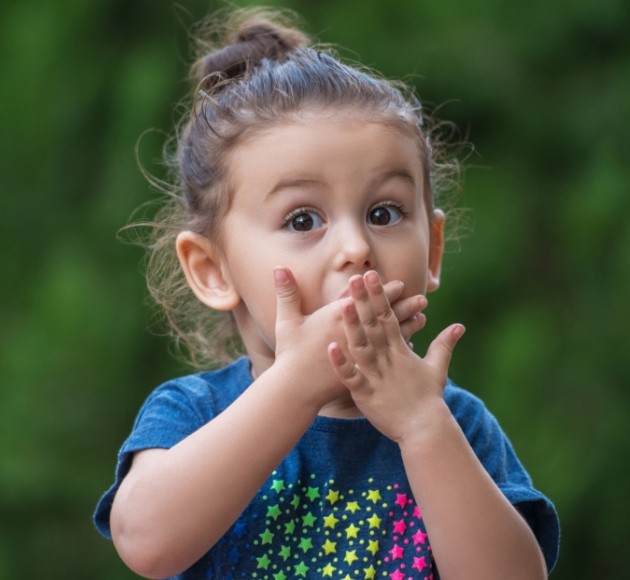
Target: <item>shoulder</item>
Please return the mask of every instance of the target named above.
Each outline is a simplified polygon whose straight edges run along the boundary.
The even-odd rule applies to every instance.
[[[147,397],[138,414],[134,425],[133,432],[152,430],[160,431],[168,424],[175,431],[183,430],[188,434],[193,430],[204,424],[227,408],[251,383],[248,358],[243,357],[220,369],[192,374],[172,379],[159,386]]]
[[[449,380],[444,391],[444,399],[451,412],[458,422],[464,431],[473,426],[480,427],[487,426],[497,423],[495,418],[487,408],[485,404],[479,397],[464,389],[456,385]]]
[[[529,481],[528,476],[517,458],[511,443],[495,416],[490,412],[482,400],[468,391],[457,386],[449,381],[445,390],[444,399],[467,439],[473,450],[484,466],[497,482],[506,481],[513,476],[525,483]]]
[[[188,401],[192,403],[199,403],[203,402],[218,410],[223,410],[247,388],[251,382],[251,377],[249,369],[249,359],[242,357],[222,368],[183,376],[172,379],[157,387],[149,396],[145,402],[145,406],[155,400],[166,400],[171,399]]]

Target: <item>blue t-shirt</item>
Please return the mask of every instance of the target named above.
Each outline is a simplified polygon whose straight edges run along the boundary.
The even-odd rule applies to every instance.
[[[236,522],[202,559],[177,578],[182,580],[209,579],[285,580],[304,578],[333,578],[339,580],[374,579],[401,580],[438,578],[421,512],[414,499],[406,476],[398,446],[379,432],[365,419],[337,419],[318,416],[310,427],[261,488]],[[149,448],[170,448],[226,409],[252,382],[249,360],[244,357],[219,370],[182,377],[163,384],[150,395],[139,412],[131,434],[120,449],[115,482],[98,503],[95,515],[96,527],[110,539],[109,517],[113,498],[131,463],[133,452]],[[496,420],[477,397],[449,383],[443,397],[480,461],[509,501],[520,510],[536,535],[550,572],[557,558],[559,542],[559,524],[557,514],[551,502],[536,490]]]

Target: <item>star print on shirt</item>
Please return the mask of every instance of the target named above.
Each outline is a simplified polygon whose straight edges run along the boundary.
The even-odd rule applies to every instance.
[[[225,541],[225,556],[222,561],[227,569],[223,577],[235,580],[275,580],[331,578],[335,580],[432,580],[432,558],[428,539],[418,507],[410,493],[396,484],[377,486],[372,479],[367,481],[363,490],[344,489],[335,482],[312,475],[305,481],[292,482],[278,472],[273,474],[268,483],[260,492],[262,509],[238,520]]]

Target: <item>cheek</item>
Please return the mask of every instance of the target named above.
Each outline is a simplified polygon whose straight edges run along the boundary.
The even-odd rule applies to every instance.
[[[428,278],[428,256],[425,248],[420,252],[417,248],[413,251],[405,252],[403,251],[393,252],[389,259],[385,268],[386,280],[402,280],[405,284],[403,295],[405,297],[426,293]]]

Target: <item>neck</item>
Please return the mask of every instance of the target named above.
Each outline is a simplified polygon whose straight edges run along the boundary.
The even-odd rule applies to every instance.
[[[346,419],[359,418],[364,416],[356,406],[350,394],[348,392],[347,396],[340,397],[328,403],[321,408],[318,415],[333,418]]]
[[[358,418],[364,416],[356,406],[349,392],[327,403],[319,410],[318,415],[333,418],[347,419],[352,418]],[[255,380],[272,365],[275,360],[272,351],[266,351],[262,352],[254,349],[247,349],[251,364],[251,373],[254,380]]]

